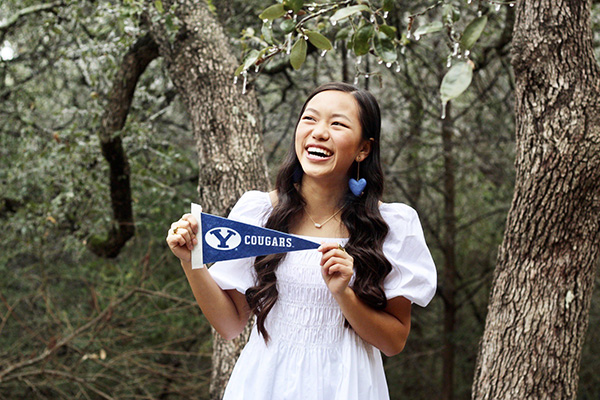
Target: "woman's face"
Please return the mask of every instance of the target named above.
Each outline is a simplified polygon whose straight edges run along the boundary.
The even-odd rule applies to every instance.
[[[349,169],[354,161],[360,157],[363,161],[370,151],[370,141],[362,139],[362,131],[359,118],[359,107],[353,96],[349,93],[332,90],[317,93],[307,104],[296,129],[295,140],[295,150],[304,172],[308,177],[346,180],[348,176]]]

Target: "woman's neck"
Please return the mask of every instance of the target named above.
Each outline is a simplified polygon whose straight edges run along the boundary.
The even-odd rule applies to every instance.
[[[345,192],[348,190],[346,183],[336,182],[316,180],[306,176],[302,177],[302,182],[297,188],[305,201],[304,212],[294,221],[289,233],[308,236],[332,238],[347,238],[348,234],[347,230],[341,219],[341,206]]]
[[[306,203],[305,210],[309,213],[312,218],[321,220],[330,216],[338,210],[345,194],[348,189],[347,182],[335,182],[327,181],[327,182],[316,180],[304,175],[300,188],[300,192]]]

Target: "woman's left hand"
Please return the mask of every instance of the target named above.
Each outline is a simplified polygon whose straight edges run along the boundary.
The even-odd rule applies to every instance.
[[[347,287],[354,272],[353,257],[349,254],[337,243],[323,243],[317,250],[322,252],[321,269],[322,275],[325,282],[332,294],[342,294]]]

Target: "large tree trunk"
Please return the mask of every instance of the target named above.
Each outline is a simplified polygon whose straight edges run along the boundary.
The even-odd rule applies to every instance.
[[[226,215],[241,195],[247,190],[254,189],[267,190],[268,184],[262,137],[262,131],[256,97],[251,90],[243,96],[241,84],[233,85],[233,73],[238,65],[223,29],[203,1],[191,0],[181,0],[177,2],[176,14],[182,25],[173,42],[169,41],[167,32],[159,24],[153,25],[153,33],[160,46],[160,51],[167,63],[170,76],[183,98],[191,119],[199,157],[199,201],[205,211],[215,214]],[[247,338],[249,331],[247,327],[245,334],[235,341],[226,342],[214,334],[213,366],[211,384],[211,399],[220,399],[234,364]]]
[[[537,1],[518,1],[513,42],[513,64],[516,82],[516,179],[514,196],[499,254],[473,388],[473,399],[575,399],[577,391],[579,363],[587,325],[596,265],[600,250],[600,114],[599,68],[593,54],[589,1]]]

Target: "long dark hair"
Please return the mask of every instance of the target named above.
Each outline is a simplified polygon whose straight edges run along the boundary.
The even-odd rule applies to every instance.
[[[360,197],[356,197],[348,190],[344,198],[341,219],[349,233],[349,240],[345,248],[354,259],[355,278],[353,288],[357,296],[368,305],[376,309],[386,308],[387,302],[383,287],[383,280],[391,270],[391,265],[383,254],[382,247],[389,228],[379,212],[379,202],[383,192],[384,182],[380,159],[380,140],[381,118],[378,103],[372,94],[349,84],[335,82],[322,85],[313,91],[305,101],[296,124],[296,128],[308,102],[316,95],[324,91],[332,90],[350,93],[359,105],[359,117],[363,138],[372,141],[370,154],[360,163],[360,176],[369,183]],[[267,221],[265,227],[288,233],[302,215],[305,202],[295,185],[301,176],[302,169],[295,150],[295,143],[293,139],[291,145],[277,176],[276,185],[278,201]],[[276,270],[286,254],[276,254],[256,258],[255,265],[257,284],[246,291],[246,299],[252,311],[257,317],[257,328],[267,342],[270,339],[265,327],[265,318],[277,301]],[[358,165],[355,161],[350,169],[350,173],[355,177]]]

